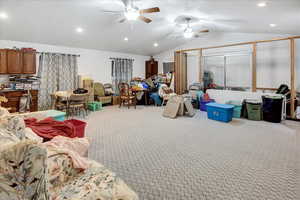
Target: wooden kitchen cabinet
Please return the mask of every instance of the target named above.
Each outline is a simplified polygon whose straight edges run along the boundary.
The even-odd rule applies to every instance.
[[[5,49],[0,49],[0,74],[7,74],[7,50]]]
[[[23,74],[35,74],[36,72],[36,52],[34,51],[24,51],[23,54]]]
[[[0,49],[0,74],[35,74],[36,72],[36,52],[32,50],[30,51],[24,50],[4,49]]]
[[[13,50],[9,49],[8,51],[7,49],[7,64],[8,74],[22,74],[23,72],[23,52],[18,50]]]

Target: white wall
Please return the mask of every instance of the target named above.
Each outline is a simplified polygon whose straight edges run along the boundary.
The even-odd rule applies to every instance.
[[[78,54],[81,56],[78,58],[79,74],[82,75],[92,77],[96,81],[104,83],[111,83],[111,62],[109,58],[112,57],[130,58],[134,59],[133,70],[133,77],[137,76],[144,77],[145,75],[145,61],[149,59],[149,57],[145,56],[129,54],[120,53],[116,52],[102,51],[89,49],[73,48],[61,46],[45,45],[47,44],[30,43],[14,41],[0,40],[0,48],[9,48],[18,47],[16,48],[28,47],[37,49],[37,51],[42,52],[53,52],[69,54]]]
[[[280,41],[278,42],[259,44],[257,50],[258,50],[257,59],[257,87],[277,88],[282,83],[290,84],[290,74],[289,41]],[[162,71],[162,62],[174,62],[174,51],[184,49],[207,47],[211,46],[228,44],[242,42],[246,42],[258,40],[271,39],[281,37],[287,37],[291,35],[279,34],[266,34],[244,33],[210,33],[205,36],[190,41],[183,45],[171,50],[166,51],[154,56],[159,62],[159,70]],[[228,70],[227,85],[234,86],[251,86],[251,60],[250,61],[251,56],[245,56],[243,57],[230,57],[228,61],[229,63]],[[188,84],[198,80],[198,60],[197,51],[188,56]],[[238,51],[251,52],[251,45],[244,45],[246,46],[230,47],[218,49],[206,50],[203,55],[209,55],[234,51]],[[297,49],[300,49],[300,40],[296,40],[296,72],[297,90],[300,91],[300,66],[300,54]],[[208,64],[215,67],[219,65],[221,61],[217,58],[215,58],[214,62],[212,58],[207,60]]]

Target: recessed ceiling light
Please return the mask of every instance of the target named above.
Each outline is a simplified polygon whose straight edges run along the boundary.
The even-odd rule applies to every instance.
[[[256,5],[259,7],[266,7],[267,5],[267,3],[265,2],[261,2]]]
[[[278,25],[276,24],[270,24],[270,27],[276,27]]]
[[[3,19],[7,19],[8,17],[8,15],[4,12],[0,12],[0,18]]]
[[[154,43],[153,45],[154,47],[158,47],[160,45],[158,43]]]
[[[128,41],[129,40],[126,36],[124,39],[124,41]]]
[[[79,27],[77,29],[76,27],[76,32],[81,33],[84,31],[83,28]]]

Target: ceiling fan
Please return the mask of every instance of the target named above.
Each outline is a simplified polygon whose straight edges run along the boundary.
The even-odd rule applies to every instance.
[[[201,36],[199,35],[202,33],[207,33],[210,31],[207,29],[194,31],[191,26],[191,22],[192,18],[188,17],[187,16],[184,20],[186,21],[185,25],[186,29],[185,27],[183,34],[184,38],[191,39],[189,38],[196,37],[196,38]]]
[[[142,15],[144,14],[151,13],[160,12],[160,8],[158,7],[149,8],[145,9],[140,9],[134,4],[134,0],[120,0],[123,2],[124,6],[125,7],[123,11],[104,11],[102,12],[111,13],[116,13],[120,14],[120,13],[124,14],[124,18],[118,21],[121,23],[125,22],[127,20],[131,21],[138,20],[138,19],[143,21],[146,23],[151,23],[152,21],[151,19],[144,16]]]

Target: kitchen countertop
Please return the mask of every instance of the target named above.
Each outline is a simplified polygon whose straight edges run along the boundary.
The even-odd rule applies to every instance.
[[[22,90],[10,89],[3,89],[5,90],[0,90],[0,94],[2,92],[11,92],[22,91],[26,91],[28,90],[20,89]],[[30,89],[31,92],[31,90],[34,91],[38,91],[38,89]]]

